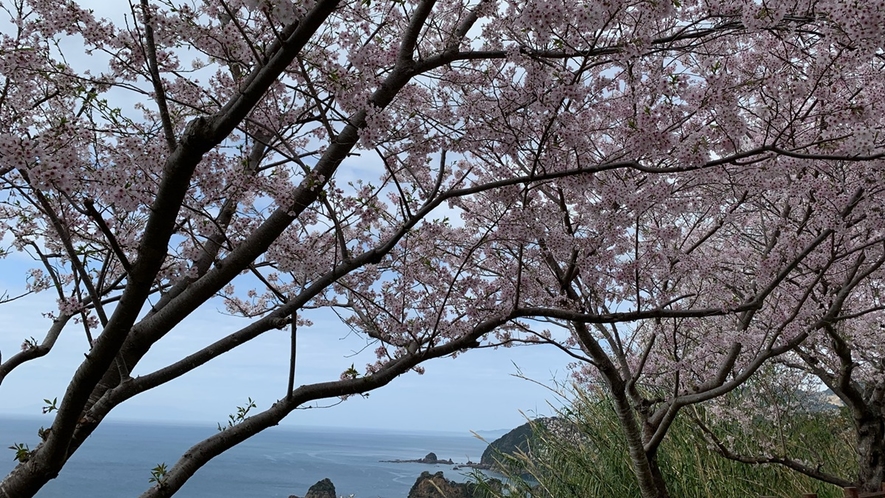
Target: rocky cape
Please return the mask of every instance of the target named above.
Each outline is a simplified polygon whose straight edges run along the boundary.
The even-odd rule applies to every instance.
[[[474,483],[460,483],[446,479],[441,471],[433,474],[424,470],[410,490],[407,498],[482,498],[486,496],[481,487]],[[310,487],[304,498],[338,498],[333,483],[326,477]],[[494,478],[489,484],[495,488],[500,488],[501,482]],[[300,498],[291,494],[289,498]]]
[[[398,459],[394,460],[381,460],[381,462],[390,463],[414,463],[433,464],[437,464],[454,465],[454,462],[450,459],[447,460],[443,459],[439,459],[435,453],[431,452],[424,457],[420,459],[402,460]]]
[[[511,457],[530,453],[538,430],[546,430],[558,434],[571,434],[575,432],[573,427],[567,427],[568,423],[558,418],[553,417],[536,419],[512,430],[490,443],[482,455],[480,462],[457,463],[450,459],[441,459],[432,451],[422,458],[412,459],[381,460],[388,463],[416,463],[434,465],[452,465],[454,470],[469,468],[485,470],[500,470],[504,461]],[[460,483],[446,479],[441,471],[432,474],[425,470],[417,479],[406,498],[480,498],[484,495],[481,488],[475,483]],[[338,498],[333,483],[327,478],[311,486],[304,498]],[[494,487],[501,486],[501,482],[495,478],[486,483]],[[295,494],[288,498],[299,498]]]
[[[521,455],[530,455],[539,431],[547,431],[559,437],[572,437],[578,433],[575,427],[571,426],[569,422],[557,417],[541,417],[526,423],[512,430],[490,443],[482,455],[478,468],[493,470],[500,469],[503,462],[510,460]]]
[[[456,462],[451,459],[439,459],[435,453],[431,452],[424,457],[419,459],[407,459],[381,460],[379,461],[386,463],[415,463],[439,465],[451,465],[453,466],[452,470],[458,470],[462,468],[471,468],[483,470],[491,470],[492,467],[483,463],[468,461],[465,463]]]

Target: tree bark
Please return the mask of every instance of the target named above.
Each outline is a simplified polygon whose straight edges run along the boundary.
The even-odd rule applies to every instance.
[[[855,427],[858,446],[857,447],[858,473],[857,486],[866,492],[872,492],[879,491],[885,478],[885,423],[881,416],[868,416],[855,419]]]
[[[608,378],[616,413],[627,440],[627,446],[634,472],[636,476],[642,498],[669,498],[669,493],[657,462],[657,451],[646,452],[643,441],[641,428],[626,393],[626,385],[620,378],[614,379]]]
[[[660,468],[658,458],[657,447],[654,450],[646,451],[646,458],[648,462],[653,482],[658,494],[655,496],[658,498],[669,498],[669,493],[666,484],[666,482]]]

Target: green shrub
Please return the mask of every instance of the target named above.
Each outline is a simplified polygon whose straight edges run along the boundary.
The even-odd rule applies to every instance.
[[[488,490],[489,496],[524,496],[534,498],[593,498],[632,497],[640,495],[631,467],[625,439],[609,399],[601,392],[572,391],[570,405],[559,411],[560,424],[538,425],[528,451],[512,455],[499,455],[498,459],[507,484],[502,490]],[[688,409],[692,412],[680,413],[659,450],[659,463],[671,496],[678,498],[744,498],[762,496],[796,498],[805,493],[817,493],[820,498],[842,497],[841,490],[778,465],[750,465],[725,459],[708,447],[709,443],[690,415],[703,419],[702,409]],[[844,414],[830,411],[798,415],[788,436],[761,420],[753,423],[750,428],[729,424],[707,424],[713,434],[737,445],[736,451],[758,451],[759,447],[752,438],[775,431],[796,458],[824,462],[828,465],[852,465],[853,452],[840,435],[850,425]],[[476,479],[482,483],[484,478],[477,474]]]

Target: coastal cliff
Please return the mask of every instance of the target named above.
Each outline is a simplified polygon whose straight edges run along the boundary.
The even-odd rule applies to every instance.
[[[482,468],[493,469],[497,468],[502,457],[529,453],[535,436],[535,427],[541,427],[547,429],[555,429],[564,424],[561,419],[554,417],[546,417],[536,419],[519,426],[492,442],[482,454],[480,462]]]

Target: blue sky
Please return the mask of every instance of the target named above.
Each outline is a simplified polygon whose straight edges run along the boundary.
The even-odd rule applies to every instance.
[[[426,363],[426,374],[407,373],[365,399],[357,396],[330,408],[313,408],[295,411],[284,423],[297,425],[406,430],[439,430],[460,432],[512,428],[524,422],[524,415],[549,414],[548,400],[555,400],[552,392],[534,383],[514,376],[520,369],[525,376],[548,385],[552,379],[568,380],[566,356],[547,345],[471,351],[455,359],[443,358]],[[221,423],[251,396],[261,410],[284,395],[287,380],[289,331],[274,331],[152,392],[139,395],[111,413],[116,419]],[[0,414],[40,417],[44,398],[62,397],[68,380],[86,351],[86,341],[81,327],[72,323],[63,333],[51,354],[17,368],[0,386]],[[299,329],[296,384],[334,380],[353,363],[360,371],[365,364],[374,361],[373,346],[355,354],[367,344],[329,313],[315,312],[309,317],[315,325]],[[217,339],[220,335],[243,326],[247,321],[222,314],[220,305],[199,310],[154,347],[133,374],[146,373],[178,359]],[[40,342],[50,321],[41,314],[56,309],[52,292],[46,292],[0,306],[0,352],[7,358],[18,351],[23,339],[33,336]],[[22,255],[0,264],[0,288],[13,292],[23,286]]]
[[[389,429],[467,431],[511,428],[524,422],[525,415],[550,414],[547,400],[553,400],[553,393],[538,384],[512,376],[520,369],[524,375],[540,383],[551,384],[551,380],[568,381],[567,356],[548,346],[471,351],[454,359],[440,359],[425,364],[426,374],[408,373],[366,398],[356,397],[331,408],[314,408],[296,411],[284,422],[301,425]],[[261,410],[283,396],[287,379],[289,340],[288,331],[274,331],[156,390],[134,398],[111,413],[115,419],[202,422],[213,424],[222,422],[251,396]],[[68,381],[87,350],[82,326],[70,323],[50,355],[17,368],[0,386],[0,415],[40,416],[44,398],[62,397]],[[331,313],[316,312],[308,316],[315,324],[299,331],[297,384],[334,380],[352,364],[360,371],[366,363],[374,362],[374,347],[365,348],[365,340],[353,334]],[[247,321],[222,314],[223,305],[216,301],[198,311],[155,346],[133,374],[145,374],[176,360],[245,325]],[[41,342],[50,321],[42,314],[56,311],[55,291],[48,291],[0,306],[0,351],[5,359],[18,351],[23,340],[32,336]],[[24,288],[24,269],[35,265],[25,254],[15,254],[0,262],[0,291],[14,295]],[[355,178],[376,179],[381,169],[377,158],[365,156],[349,162],[337,175],[340,186]],[[62,40],[69,63],[100,71],[108,58],[100,53],[84,57],[77,37]],[[97,15],[121,20],[129,11],[128,5],[95,4]],[[115,90],[108,94],[127,113],[142,96]],[[451,214],[441,208],[438,216]],[[87,8],[95,2],[83,1]]]

